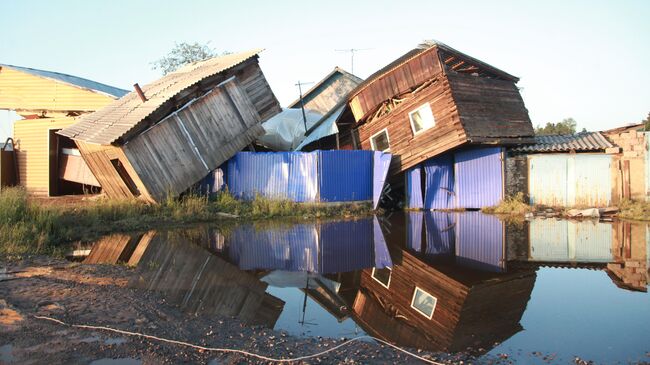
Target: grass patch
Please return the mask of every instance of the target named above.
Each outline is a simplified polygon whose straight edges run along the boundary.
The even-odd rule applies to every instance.
[[[532,212],[534,209],[533,207],[526,203],[523,193],[519,192],[514,196],[508,196],[497,205],[496,206],[486,207],[481,209],[482,212],[490,214],[501,214],[518,215],[522,215],[528,212]]]
[[[61,249],[62,244],[74,241],[88,241],[109,233],[143,230],[173,225],[224,220],[223,213],[237,215],[240,219],[253,220],[277,217],[340,217],[370,214],[373,208],[368,204],[351,204],[332,205],[297,203],[287,200],[276,200],[258,196],[251,201],[241,201],[234,199],[230,193],[224,191],[211,200],[204,196],[190,195],[177,199],[167,199],[160,204],[152,205],[136,200],[121,200],[99,199],[91,203],[70,207],[30,203],[26,192],[20,188],[11,188],[0,191],[0,257],[15,258],[28,254],[57,254]]]
[[[629,200],[623,200],[619,206],[620,210],[618,214],[618,217],[625,219],[644,221],[650,221],[650,202],[635,201]]]

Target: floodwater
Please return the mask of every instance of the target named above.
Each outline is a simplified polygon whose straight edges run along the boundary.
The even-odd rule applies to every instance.
[[[539,218],[529,222],[505,222],[483,213],[401,212],[389,216],[349,220],[289,223],[248,223],[226,228],[203,226],[133,235],[111,235],[100,240],[87,250],[80,250],[84,263],[127,263],[138,267],[128,285],[157,292],[188,314],[201,313],[236,317],[252,325],[263,325],[298,336],[351,337],[368,334],[402,346],[433,351],[470,351],[484,361],[500,357],[526,363],[569,363],[577,357],[599,363],[640,362],[650,360],[650,296],[648,292],[650,253],[648,225],[623,222],[573,221]]]

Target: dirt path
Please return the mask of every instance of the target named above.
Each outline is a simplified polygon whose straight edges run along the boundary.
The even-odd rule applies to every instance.
[[[260,327],[245,326],[236,319],[201,315],[187,315],[168,303],[156,293],[128,287],[128,277],[133,274],[133,269],[123,266],[73,264],[66,261],[46,258],[38,258],[22,262],[0,262],[0,363],[43,364],[91,363],[104,359],[123,359],[122,364],[201,363],[219,364],[264,363],[264,361],[240,355],[209,352],[147,339],[99,331],[69,327],[35,318],[34,315],[53,317],[67,323],[99,325],[189,342],[197,345],[240,349],[275,357],[294,357],[318,352],[339,344],[343,340],[294,338],[284,333]],[[311,359],[305,363],[420,363],[383,346],[372,343],[357,342],[319,358]],[[459,361],[459,357],[446,357],[446,361]]]

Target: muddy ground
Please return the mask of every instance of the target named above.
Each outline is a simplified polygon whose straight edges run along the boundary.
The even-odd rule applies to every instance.
[[[200,363],[221,364],[269,363],[265,361],[241,355],[199,350],[185,346],[98,330],[75,328],[36,318],[35,315],[52,317],[68,323],[104,326],[193,343],[202,346],[241,349],[277,358],[287,358],[316,353],[341,343],[342,339],[297,338],[267,328],[246,326],[236,319],[189,315],[182,312],[154,292],[127,287],[129,275],[133,275],[133,269],[126,266],[96,265],[81,265],[58,259],[41,257],[19,262],[0,261],[0,363],[35,364],[60,364],[81,363],[118,364],[107,359],[123,359],[122,364]],[[304,361],[305,363],[423,363],[385,346],[372,342],[356,342],[325,355]],[[473,362],[469,355],[421,354],[430,358],[450,363]]]

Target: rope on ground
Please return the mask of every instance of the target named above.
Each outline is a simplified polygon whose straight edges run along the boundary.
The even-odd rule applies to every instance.
[[[99,326],[75,324],[69,324],[57,319],[45,316],[38,316],[34,315],[34,318],[45,320],[57,323],[61,325],[78,328],[107,331],[132,336],[141,337],[153,340],[185,346],[205,351],[209,351],[229,353],[235,353],[246,356],[253,357],[266,361],[283,363],[284,362],[293,362],[321,356],[357,341],[364,339],[372,339],[401,352],[427,363],[435,365],[444,365],[444,364],[433,361],[415,354],[381,339],[366,335],[353,338],[346,341],[338,345],[321,352],[294,358],[284,358],[282,359],[269,357],[262,355],[253,353],[243,350],[224,348],[216,348],[197,345],[186,342],[162,338],[156,336],[116,329],[103,326]]]

